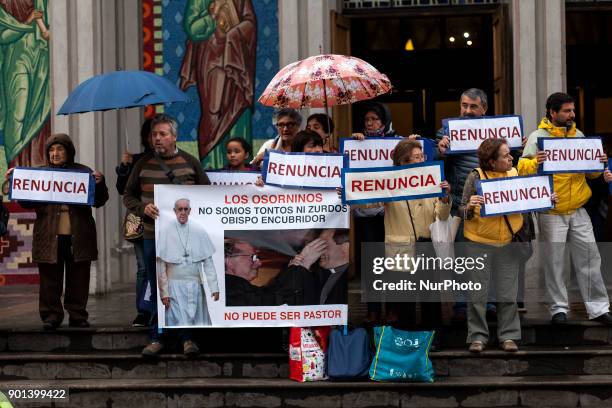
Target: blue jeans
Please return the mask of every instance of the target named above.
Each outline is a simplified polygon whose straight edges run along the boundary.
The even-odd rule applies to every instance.
[[[149,332],[150,341],[164,342],[165,337],[159,332],[157,310],[157,289],[156,268],[155,239],[145,239],[143,242],[143,249],[146,273],[146,278],[151,286],[151,300],[154,307],[151,309],[151,322]],[[190,329],[179,329],[175,331],[181,342],[184,342],[192,339],[192,333]]]
[[[139,239],[132,242],[133,244],[137,263],[136,284],[136,307],[139,314],[148,312],[139,306],[139,298],[142,294],[142,290],[144,290],[144,285],[146,281],[146,270],[144,250],[144,239]]]

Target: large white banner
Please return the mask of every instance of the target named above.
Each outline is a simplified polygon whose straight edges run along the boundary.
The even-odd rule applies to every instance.
[[[159,327],[224,327],[341,325],[347,323],[347,280],[349,256],[349,208],[341,203],[335,190],[290,190],[269,186],[189,186],[155,185],[155,204],[160,210],[160,216],[156,221],[157,284]]]
[[[336,188],[341,186],[341,171],[343,167],[348,166],[348,161],[347,156],[341,154],[303,153],[289,153],[271,150],[266,152],[264,163],[262,169],[262,174],[265,184],[287,187],[322,188]]]
[[[546,152],[546,160],[539,167],[538,172],[541,174],[546,174],[580,172],[602,172],[605,168],[605,164],[599,160],[605,156],[601,138],[597,137],[579,138],[552,137],[550,138],[538,138],[538,149]]]
[[[207,170],[206,173],[212,185],[238,185],[255,184],[260,173],[253,171],[219,171],[215,170],[213,171]]]
[[[343,202],[351,204],[397,201],[443,196],[444,192],[440,186],[444,176],[443,162],[437,161],[401,166],[397,166],[373,169],[343,169]]]
[[[9,198],[12,200],[20,200],[75,204],[93,205],[95,189],[95,180],[91,173],[84,171],[43,168],[18,168],[14,169],[11,175],[9,190]]]
[[[518,213],[551,209],[553,206],[552,200],[553,188],[552,176],[524,176],[492,179],[488,180],[481,180],[477,188],[478,194],[484,198],[484,204],[481,208],[480,212],[482,216],[494,216],[502,214]]]
[[[503,115],[501,116],[475,118],[460,118],[444,119],[443,124],[444,130],[450,141],[450,147],[447,153],[464,153],[475,152],[484,140],[492,138],[503,138],[507,140],[508,146],[512,149],[518,149],[522,147],[523,130],[522,117],[517,115]]]

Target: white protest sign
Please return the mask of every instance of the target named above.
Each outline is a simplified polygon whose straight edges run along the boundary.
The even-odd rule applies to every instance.
[[[341,152],[349,156],[349,168],[365,168],[393,166],[392,156],[395,146],[404,138],[390,137],[373,137],[362,140],[350,139],[341,139]]]
[[[437,161],[402,166],[398,166],[373,169],[343,169],[343,202],[351,204],[392,201],[398,201],[443,196],[444,193],[440,186],[444,175],[443,162]]]
[[[159,322],[160,327],[240,327],[346,325],[348,313],[347,304],[321,300],[324,294],[312,290],[312,279],[320,279],[330,275],[329,268],[335,268],[336,273],[346,273],[349,260],[349,207],[342,204],[335,190],[290,190],[271,186],[259,187],[249,185],[197,186],[156,185],[154,189],[155,205],[160,209],[160,216],[156,221],[156,254],[158,258],[158,278],[157,287]],[[306,252],[305,247],[311,242],[320,238],[328,243],[325,251],[312,265],[303,265],[304,259],[297,256],[298,264],[287,265],[298,255]],[[161,294],[169,300],[169,306],[162,305]],[[218,291],[218,300],[212,295]]]
[[[255,184],[260,173],[253,171],[209,171],[211,170],[205,172],[212,185],[238,185]]]
[[[444,130],[450,141],[450,147],[447,153],[462,153],[475,152],[484,140],[492,138],[503,138],[507,140],[508,146],[512,149],[517,149],[522,147],[523,130],[522,117],[517,115],[500,116],[473,118],[464,118],[444,119],[443,124]]]
[[[288,187],[321,188],[335,188],[341,186],[341,170],[347,163],[346,155],[338,154],[308,153],[287,153],[278,151],[270,150],[266,154],[262,168],[262,176],[266,184]]]
[[[11,175],[9,194],[10,200],[20,200],[75,204],[93,205],[94,200],[95,180],[91,173],[85,171],[53,169],[47,168],[15,168]]]
[[[601,138],[597,137],[579,138],[572,137],[564,138],[558,138],[553,137],[549,138],[538,138],[538,149],[546,152],[546,160],[539,166],[538,173],[543,174],[581,172],[602,172],[605,168],[605,164],[600,161],[604,154]]]
[[[366,168],[385,167],[393,165],[393,152],[397,144],[405,138],[402,137],[369,137],[363,140],[348,138],[341,139],[340,147],[340,151],[348,156],[350,168]],[[427,160],[433,160],[434,155],[432,145],[421,138],[416,138],[420,143]]]
[[[552,176],[536,176],[527,176],[500,178],[487,180],[481,180],[477,188],[478,194],[484,198],[484,204],[481,209],[481,216],[493,216],[503,214],[527,212],[544,210],[552,208],[553,204],[551,199],[553,192]]]

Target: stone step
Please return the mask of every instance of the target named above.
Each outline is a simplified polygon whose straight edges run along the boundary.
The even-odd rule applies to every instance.
[[[173,378],[288,378],[288,356],[283,353],[206,353],[190,360],[181,354],[163,354],[157,359],[144,358],[139,353],[115,352],[80,353],[30,353],[6,352],[0,354],[0,380],[87,379],[99,379],[146,378],[150,379]],[[474,355],[465,350],[450,350],[430,353],[437,377],[475,377],[484,375],[518,377],[553,375],[612,375],[612,348],[607,347],[598,349],[579,348],[573,349],[539,349],[525,348],[516,353],[508,353],[498,350],[487,350],[480,355]]]
[[[21,330],[0,330],[0,351],[68,351],[73,352],[139,350],[148,342],[147,330],[142,328],[108,327],[94,327],[86,329],[61,328],[53,332],[45,332],[39,329]],[[522,345],[535,346],[567,346],[612,345],[612,327],[603,326],[597,323],[583,321],[561,326],[551,326],[548,321],[525,321],[522,328]],[[194,331],[194,336],[203,350],[214,352],[232,352],[238,350],[253,352],[277,352],[281,350],[283,328],[240,328],[238,329],[203,329]],[[466,330],[464,325],[448,325],[443,328],[442,345],[446,348],[465,348]],[[496,344],[495,324],[490,324],[492,336],[489,343]]]
[[[184,379],[125,379],[29,381],[0,381],[0,389],[69,389],[69,402],[54,405],[60,407],[157,407],[306,407],[320,408],[325,407],[487,407],[603,407],[612,405],[612,375],[594,375],[593,376],[509,377],[488,376],[464,378],[449,377],[430,384],[415,383],[337,382],[326,381],[306,383],[300,383],[285,379],[238,379],[210,378]]]

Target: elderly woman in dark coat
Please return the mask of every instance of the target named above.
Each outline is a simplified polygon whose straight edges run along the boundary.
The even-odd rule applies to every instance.
[[[96,227],[91,208],[87,205],[48,203],[20,201],[22,207],[35,209],[36,213],[33,236],[32,258],[38,265],[40,278],[39,311],[45,330],[52,330],[60,326],[63,320],[65,308],[69,315],[69,326],[74,327],[88,327],[86,306],[88,298],[91,262],[97,260],[98,255],[96,235]],[[54,134],[48,140],[45,146],[47,167],[91,172],[95,179],[94,207],[98,208],[104,205],[109,197],[107,187],[102,174],[74,161],[75,155],[75,147],[67,134]],[[62,307],[61,298],[64,285],[64,268],[66,277],[65,286],[64,307]],[[12,168],[6,174],[12,173]]]

